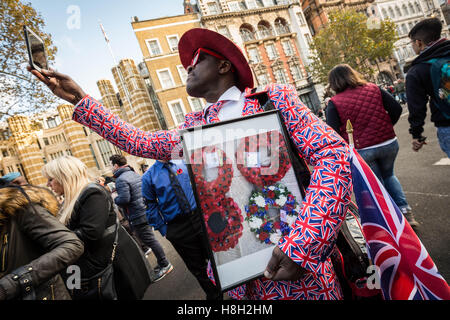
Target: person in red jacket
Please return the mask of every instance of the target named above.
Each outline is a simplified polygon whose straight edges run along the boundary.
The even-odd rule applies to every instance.
[[[329,74],[329,82],[331,89],[337,94],[328,101],[326,122],[334,129],[348,142],[346,127],[347,120],[351,121],[353,128],[355,148],[383,184],[412,227],[416,228],[419,224],[415,219],[405,196],[401,185],[394,173],[394,163],[399,149],[399,145],[393,127],[401,115],[402,107],[391,94],[372,83],[366,81],[352,68],[346,64],[341,64],[334,67]]]

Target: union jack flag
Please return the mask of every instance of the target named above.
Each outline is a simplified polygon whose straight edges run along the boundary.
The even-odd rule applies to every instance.
[[[351,167],[354,193],[359,210],[364,233],[372,262],[379,268],[380,283],[383,294],[385,300],[427,300],[450,299],[450,288],[444,279],[439,273],[433,261],[425,248],[383,186],[368,166],[357,152],[351,147],[352,156]]]

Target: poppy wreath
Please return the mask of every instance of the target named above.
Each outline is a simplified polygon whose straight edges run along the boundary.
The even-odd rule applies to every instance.
[[[259,187],[268,186],[272,185],[282,179],[290,168],[291,166],[286,145],[283,136],[277,131],[273,131],[271,132],[242,138],[240,143],[236,151],[236,160],[238,169],[249,182]],[[278,166],[268,167],[246,167],[244,159],[246,153],[251,152],[259,152],[260,148],[266,148],[271,150],[270,161],[271,165],[278,163]],[[272,136],[278,132],[278,138],[274,145],[272,143]],[[261,169],[264,169],[264,175],[262,175]]]
[[[236,246],[242,234],[243,228],[243,218],[239,207],[232,198],[222,196],[221,198],[216,198],[209,196],[205,196],[199,199],[204,218],[208,237],[212,250],[215,252],[225,251]]]
[[[200,197],[204,195],[214,195],[217,197],[222,197],[229,191],[233,176],[232,162],[226,155],[224,151],[216,147],[211,147],[207,147],[199,148],[192,153],[191,157],[192,169],[197,190]],[[208,182],[203,175],[203,169],[204,165],[203,156],[206,152],[218,152],[222,158],[222,166],[218,167],[218,175],[215,180]],[[196,164],[195,160],[200,159],[202,160],[200,164]]]
[[[245,220],[247,221],[251,230],[261,242],[268,244],[277,244],[279,240],[282,236],[288,235],[291,229],[290,227],[295,221],[300,210],[300,206],[290,191],[284,185],[278,184],[273,186],[265,187],[260,191],[253,192],[249,200],[249,204],[245,206],[246,214]],[[280,221],[275,221],[275,219],[269,216],[269,208],[280,209]]]

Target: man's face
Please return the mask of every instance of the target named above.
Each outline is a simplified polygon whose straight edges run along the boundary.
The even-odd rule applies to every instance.
[[[201,52],[195,65],[193,67],[192,65],[187,68],[187,72],[188,74],[186,82],[186,90],[189,95],[193,97],[205,97],[205,93],[207,93],[210,89],[215,87],[219,76],[219,60],[211,55]]]
[[[115,164],[111,163],[112,170],[113,172],[117,171],[119,167],[118,164]]]
[[[417,55],[422,51],[424,47],[423,46],[423,42],[420,40],[415,39],[411,39],[411,45],[414,51]]]

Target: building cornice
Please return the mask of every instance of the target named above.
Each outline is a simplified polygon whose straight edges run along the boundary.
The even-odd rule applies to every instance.
[[[207,22],[216,20],[220,20],[228,18],[237,18],[241,17],[254,15],[263,13],[274,12],[282,10],[286,10],[292,6],[292,4],[288,4],[290,5],[282,5],[267,7],[252,9],[245,10],[241,11],[237,11],[222,13],[214,15],[201,16],[201,21],[203,22]]]

